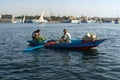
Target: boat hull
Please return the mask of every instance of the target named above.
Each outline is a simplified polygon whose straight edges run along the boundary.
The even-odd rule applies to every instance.
[[[77,50],[86,50],[96,47],[104,41],[107,39],[99,39],[101,40],[89,41],[76,40],[72,40],[72,43],[56,43],[55,41],[51,41],[43,43],[41,43],[31,40],[28,41],[31,46],[33,46],[46,45],[44,47],[48,49],[48,48],[51,49],[64,49]]]

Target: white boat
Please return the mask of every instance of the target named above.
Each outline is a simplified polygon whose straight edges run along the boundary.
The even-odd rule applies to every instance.
[[[81,21],[79,20],[71,20],[71,23],[73,23],[77,24]]]
[[[41,24],[42,23],[46,23],[48,21],[44,19],[44,14],[45,10],[43,10],[39,19],[39,23]]]

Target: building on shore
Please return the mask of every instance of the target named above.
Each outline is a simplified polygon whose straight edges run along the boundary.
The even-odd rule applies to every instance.
[[[5,14],[7,15],[1,15],[1,23],[14,23],[14,16],[9,14]]]
[[[81,23],[88,23],[88,17],[86,16],[81,16]]]

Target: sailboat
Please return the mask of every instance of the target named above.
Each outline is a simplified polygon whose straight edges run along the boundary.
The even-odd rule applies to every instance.
[[[13,15],[12,19],[12,23],[16,23],[15,18]]]
[[[39,19],[39,23],[41,24],[42,23],[46,23],[47,21],[48,20],[44,20],[44,14],[45,10],[43,10]]]
[[[25,22],[25,16],[23,16],[22,24],[23,23]]]

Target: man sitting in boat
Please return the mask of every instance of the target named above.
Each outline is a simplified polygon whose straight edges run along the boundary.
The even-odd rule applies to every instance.
[[[69,32],[68,33],[67,29],[64,29],[63,32],[64,33],[60,40],[58,41],[60,42],[64,42],[71,43],[71,36]]]
[[[41,36],[39,32],[41,31],[38,29],[32,33],[32,39],[39,42],[44,42],[45,40],[46,39],[42,36]]]

